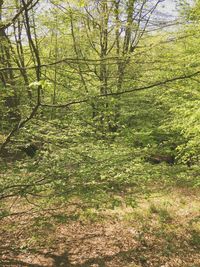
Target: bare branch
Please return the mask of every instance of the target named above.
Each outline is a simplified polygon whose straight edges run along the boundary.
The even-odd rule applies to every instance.
[[[1,26],[0,25],[0,30],[4,30],[11,26],[18,18],[25,10],[26,9],[33,8],[39,1],[40,0],[36,0],[35,4],[34,1],[35,0],[29,0],[31,1],[27,1],[29,2],[23,6],[18,12],[11,20],[11,21]]]

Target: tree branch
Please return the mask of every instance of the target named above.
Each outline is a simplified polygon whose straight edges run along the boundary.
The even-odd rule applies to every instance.
[[[169,83],[186,79],[190,79],[194,77],[199,74],[200,74],[200,70],[196,72],[188,75],[184,75],[176,77],[162,81],[159,81],[153,84],[136,88],[132,88],[128,90],[125,90],[120,92],[116,92],[99,95],[98,95],[93,98],[101,98],[111,96],[116,96],[130,93],[138,91],[141,91],[153,88],[159,86],[165,85]],[[62,108],[66,108],[73,105],[85,103],[90,101],[92,99],[90,98],[86,98],[84,99],[76,100],[63,104],[54,105],[48,104],[41,104],[42,107],[47,107]]]
[[[11,26],[18,18],[26,9],[33,8],[39,1],[40,0],[36,0],[35,4],[34,2],[33,4],[34,0],[29,0],[27,4],[21,8],[11,20],[11,21],[1,26],[0,27],[0,31],[3,30],[4,30]]]

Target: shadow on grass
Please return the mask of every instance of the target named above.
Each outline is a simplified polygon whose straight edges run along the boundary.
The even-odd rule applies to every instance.
[[[25,262],[19,260],[7,259],[5,261],[0,260],[0,266],[3,267],[24,267],[22,266],[29,267],[44,267],[44,265],[36,264],[29,264]]]
[[[24,260],[15,260],[14,257],[21,254],[16,252],[15,256],[10,256],[9,258],[9,252],[7,249],[7,254],[8,256],[4,259],[0,259],[0,266],[5,267],[25,267],[23,266],[30,267],[83,267],[88,267],[92,266],[99,267],[106,267],[106,264],[111,261],[115,259],[124,261],[122,262],[125,263],[133,263],[136,255],[136,250],[134,250],[122,251],[112,255],[107,255],[100,257],[90,258],[84,262],[79,264],[76,264],[70,263],[69,256],[68,252],[65,252],[59,255],[51,253],[44,253],[36,252],[34,253],[35,257],[41,256],[44,260],[44,263],[41,263],[38,259],[38,263],[28,263]]]

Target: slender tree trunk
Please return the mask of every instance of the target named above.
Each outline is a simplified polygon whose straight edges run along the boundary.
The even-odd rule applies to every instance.
[[[8,110],[7,114],[8,118],[11,122],[15,122],[20,120],[21,116],[20,115],[19,108],[18,110],[19,101],[16,90],[14,78],[14,74],[12,68],[12,59],[11,54],[12,49],[10,41],[6,34],[5,30],[2,27],[0,30],[0,49],[1,53],[0,58],[0,64],[8,69],[2,72],[0,76],[2,84],[8,93],[8,95],[10,95],[5,98],[5,106]],[[3,0],[0,0],[0,24],[2,21],[2,16]]]

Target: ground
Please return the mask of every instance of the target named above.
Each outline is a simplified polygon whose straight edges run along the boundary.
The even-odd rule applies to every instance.
[[[155,193],[151,195],[146,199],[142,199],[138,200],[138,206],[134,208],[123,207],[117,208],[111,211],[100,211],[90,210],[79,215],[78,220],[76,215],[75,209],[62,208],[46,212],[31,212],[6,218],[1,221],[1,225],[0,266],[6,267],[10,266],[47,267],[130,267],[200,267],[200,195],[198,190],[181,189],[179,188]]]

